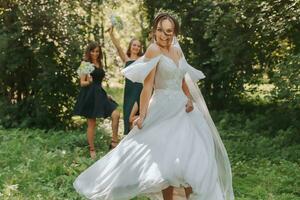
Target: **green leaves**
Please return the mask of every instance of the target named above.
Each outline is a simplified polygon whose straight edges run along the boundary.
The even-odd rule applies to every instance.
[[[90,1],[76,0],[61,1],[57,0],[45,1],[36,1],[32,0],[22,1],[9,0],[0,3],[0,104],[0,124],[6,127],[17,127],[60,128],[70,129],[73,125],[71,118],[75,99],[79,90],[79,81],[76,71],[82,59],[85,46],[91,39],[100,42],[105,50],[104,63],[110,65],[112,70],[107,70],[106,83],[110,77],[118,73],[117,81],[121,80],[121,74],[115,66],[121,66],[114,47],[104,36],[104,32],[110,25],[108,17],[112,12],[116,12],[124,20],[124,28],[120,38],[126,38],[121,45],[126,47],[131,37],[141,35],[137,34],[144,23],[138,24],[144,20],[139,8],[142,3],[131,0],[122,1],[122,5],[117,1],[89,0]]]
[[[299,88],[299,82],[295,81],[300,79],[298,75],[298,65],[290,64],[287,70],[286,64],[293,58],[299,54],[300,40],[299,32],[300,6],[300,2],[295,0],[257,1],[250,0],[226,1],[197,0],[192,2],[174,1],[165,1],[160,7],[171,10],[180,14],[181,21],[182,47],[190,63],[203,71],[206,76],[203,86],[203,92],[210,105],[215,109],[220,109],[230,106],[237,107],[237,102],[244,98],[245,94],[249,99],[253,95],[261,93],[260,88],[270,84],[274,89],[271,96],[269,90],[264,91],[272,97],[271,101],[279,103],[286,102],[299,108],[298,98]],[[149,15],[149,22],[151,21],[156,11],[157,2],[149,1],[145,1],[145,6],[147,7]],[[290,83],[283,80],[283,76],[289,77]],[[257,88],[253,90],[249,90],[249,88]],[[267,102],[271,99],[263,99]]]
[[[77,85],[73,80],[82,55],[81,47],[85,42],[85,31],[78,24],[82,19],[70,9],[74,6],[71,2],[52,1],[45,3],[34,1],[27,1],[16,3],[12,2],[4,4],[5,10],[1,17],[3,19],[0,31],[0,37],[2,40],[0,60],[1,69],[0,78],[0,92],[2,97],[1,101],[5,106],[0,108],[0,115],[3,119],[2,124],[7,127],[14,127],[18,126],[27,127],[31,126],[48,128],[59,127],[68,127],[74,98],[78,89]],[[5,120],[7,116],[10,120]]]

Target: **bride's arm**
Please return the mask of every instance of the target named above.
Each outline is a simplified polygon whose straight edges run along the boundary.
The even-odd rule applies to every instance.
[[[193,106],[192,97],[189,90],[184,78],[183,77],[182,84],[182,89],[186,96],[187,96],[188,100],[186,104],[186,112],[188,112],[188,113],[192,111],[193,110]],[[182,50],[181,52],[181,49],[176,48],[176,52],[177,54],[180,58],[181,60],[183,56]]]
[[[120,45],[119,41],[115,36],[113,30],[114,32],[114,27],[111,27],[109,30],[109,34],[114,45],[117,49],[119,55],[123,62],[125,62],[129,59],[127,55],[124,52]]]
[[[141,92],[140,99],[140,113],[139,118],[137,122],[137,125],[141,130],[143,122],[146,116],[149,103],[152,93],[153,89],[156,67],[151,70],[151,71],[147,76],[144,81],[143,88]],[[149,46],[145,54],[146,59],[150,59],[157,56],[159,53],[160,55],[160,51],[156,45],[153,44]]]
[[[152,93],[154,80],[156,68],[154,68],[149,74],[144,81],[143,89],[142,89],[140,97],[140,112],[139,119],[137,123],[138,128],[142,129],[142,124],[146,116],[149,103]]]
[[[188,100],[186,106],[186,112],[191,112],[193,109],[193,104],[191,95],[187,85],[185,81],[185,79],[183,79],[182,82],[182,89],[186,96],[187,96]]]

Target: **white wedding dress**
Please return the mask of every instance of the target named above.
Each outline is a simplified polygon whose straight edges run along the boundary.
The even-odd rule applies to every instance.
[[[188,65],[184,57],[180,59],[178,65],[170,58],[162,54],[151,59],[141,58],[123,71],[125,76],[135,82],[142,82],[153,68],[157,66],[155,76],[154,91],[150,101],[146,117],[144,121],[143,128],[139,129],[135,126],[125,138],[120,142],[118,146],[79,175],[74,184],[77,191],[89,199],[118,200],[124,200],[132,198],[136,196],[147,196],[151,199],[163,200],[161,191],[169,186],[180,187],[192,186],[194,192],[189,199],[206,200],[233,200],[231,181],[226,187],[222,186],[221,175],[217,173],[222,170],[218,165],[216,157],[216,148],[213,135],[204,115],[197,106],[194,106],[194,110],[188,114],[185,110],[185,106],[187,102],[187,98],[183,92],[182,87],[182,80],[188,72],[194,81],[205,77],[203,73],[195,69]],[[231,174],[224,174],[227,176],[231,179]]]

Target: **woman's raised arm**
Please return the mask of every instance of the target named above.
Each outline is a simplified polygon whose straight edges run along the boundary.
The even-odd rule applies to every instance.
[[[117,49],[118,53],[121,58],[123,62],[125,62],[129,60],[128,56],[124,53],[123,49],[121,48],[119,40],[116,38],[113,31],[114,31],[114,27],[111,27],[109,30],[109,34],[114,45]]]

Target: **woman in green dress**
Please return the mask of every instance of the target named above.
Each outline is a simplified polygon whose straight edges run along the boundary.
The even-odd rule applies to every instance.
[[[128,79],[126,77],[125,81],[124,96],[123,107],[124,129],[124,134],[126,135],[129,133],[130,129],[130,115],[133,109],[136,113],[136,115],[138,115],[139,109],[139,104],[140,94],[143,87],[144,86],[140,83],[134,83]],[[140,57],[142,56],[142,49],[141,42],[137,39],[133,38],[130,42],[127,50],[126,53],[122,49],[118,40],[115,36],[114,33],[114,29],[112,26],[109,30],[109,34],[112,40],[112,41],[116,48],[120,57],[125,64],[125,68],[127,67]]]
[[[102,87],[102,81],[105,76],[105,71],[104,71],[101,59],[102,59],[102,53],[100,45],[96,42],[91,42],[86,48],[84,61],[90,63],[94,67],[93,71],[89,74],[80,74],[80,84],[81,88],[74,109],[74,115],[83,116],[87,118],[87,138],[89,145],[89,149],[91,158],[96,158],[96,154],[94,146],[94,139],[96,122],[96,118],[104,118],[111,117],[112,121],[112,139],[111,143],[110,148],[114,148],[118,143],[118,133],[119,119],[120,115],[117,109],[118,104],[114,101],[113,101],[111,97],[107,95],[106,91]]]

